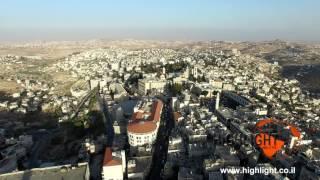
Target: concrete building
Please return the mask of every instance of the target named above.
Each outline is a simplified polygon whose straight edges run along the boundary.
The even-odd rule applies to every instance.
[[[29,170],[15,172],[4,174],[0,174],[0,179],[11,180],[25,179],[32,180],[38,180],[43,179],[50,180],[67,179],[88,180],[90,179],[90,173],[88,163],[79,163],[75,165],[70,165],[54,166],[42,168],[36,168]]]
[[[163,103],[159,100],[157,100],[152,103],[151,111],[148,110],[144,108],[143,109],[135,110],[127,127],[128,137],[129,135],[129,144],[132,146],[139,146],[147,144],[152,144],[156,138],[157,131],[159,127],[160,117],[162,111],[163,105]]]
[[[168,82],[164,79],[150,78],[146,78],[148,79],[139,79],[138,84],[138,90],[140,94],[144,95],[151,91],[154,91],[158,93],[162,93],[163,92],[165,87],[167,83]]]
[[[128,179],[145,179],[148,174],[150,171],[151,164],[152,160],[152,157],[150,156],[145,156],[143,157],[139,157],[129,158],[128,160],[127,175]]]
[[[128,125],[128,129],[129,143],[131,146],[139,146],[147,144],[151,144],[155,141],[156,137],[157,127],[155,123],[150,121],[139,121],[141,122],[131,123]]]
[[[113,92],[113,96],[115,101],[119,101],[126,100],[128,98],[128,94],[126,90],[124,88],[120,83],[112,83],[111,85],[110,83],[109,90]]]
[[[124,174],[126,167],[125,153],[124,151],[116,152],[112,152],[111,148],[109,147],[108,146],[105,150],[104,158],[103,162],[102,173],[102,179],[107,180],[113,179],[114,180],[121,180],[124,178]]]

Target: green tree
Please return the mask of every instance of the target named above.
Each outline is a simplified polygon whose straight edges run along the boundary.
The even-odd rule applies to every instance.
[[[181,94],[183,88],[184,87],[180,84],[175,83],[175,84],[169,86],[170,89],[173,94],[174,95]]]
[[[201,95],[206,96],[208,95],[208,91],[204,90],[206,91],[202,91],[201,94]]]
[[[190,75],[188,79],[191,81],[194,81],[192,82],[196,81],[196,78],[192,75]]]

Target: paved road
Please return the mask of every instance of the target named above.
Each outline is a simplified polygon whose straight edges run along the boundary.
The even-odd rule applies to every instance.
[[[97,97],[99,104],[101,112],[102,110],[103,115],[103,119],[105,126],[106,133],[107,137],[107,147],[111,147],[113,143],[114,131],[112,123],[112,119],[108,109],[106,100],[97,93]]]
[[[156,142],[153,148],[153,155],[152,162],[149,175],[148,174],[147,179],[153,180],[156,179],[161,179],[162,172],[167,159],[167,154],[169,141],[169,137],[172,129],[174,125],[173,115],[173,111],[170,105],[169,101],[167,101],[164,105],[161,117],[161,121],[158,133]]]

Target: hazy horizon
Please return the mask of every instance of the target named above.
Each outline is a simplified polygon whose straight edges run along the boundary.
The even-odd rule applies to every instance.
[[[240,2],[236,0],[218,1],[202,0],[204,1],[181,0],[171,1],[167,0],[161,1],[147,1],[143,0],[131,1],[127,0],[113,1],[78,1],[74,0],[66,1],[59,0],[55,1],[47,1],[35,0],[25,1],[14,0],[2,2],[0,9],[0,42],[35,41],[35,40],[56,41],[64,40],[71,41],[98,39],[139,39],[162,40],[189,40],[193,41],[212,40],[239,41],[259,41],[279,39],[289,41],[320,42],[320,22],[318,21],[320,14],[317,9],[320,5],[320,1],[312,0],[301,1],[297,0],[271,0],[263,2],[258,0],[244,0]]]

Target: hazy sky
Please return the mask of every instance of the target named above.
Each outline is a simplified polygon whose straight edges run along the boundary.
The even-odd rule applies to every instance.
[[[52,40],[80,40],[104,38],[111,39],[122,39],[126,38],[145,39],[182,40],[262,40],[279,39],[295,41],[320,41],[320,0],[314,0],[112,0],[3,0],[0,4],[0,41]]]

